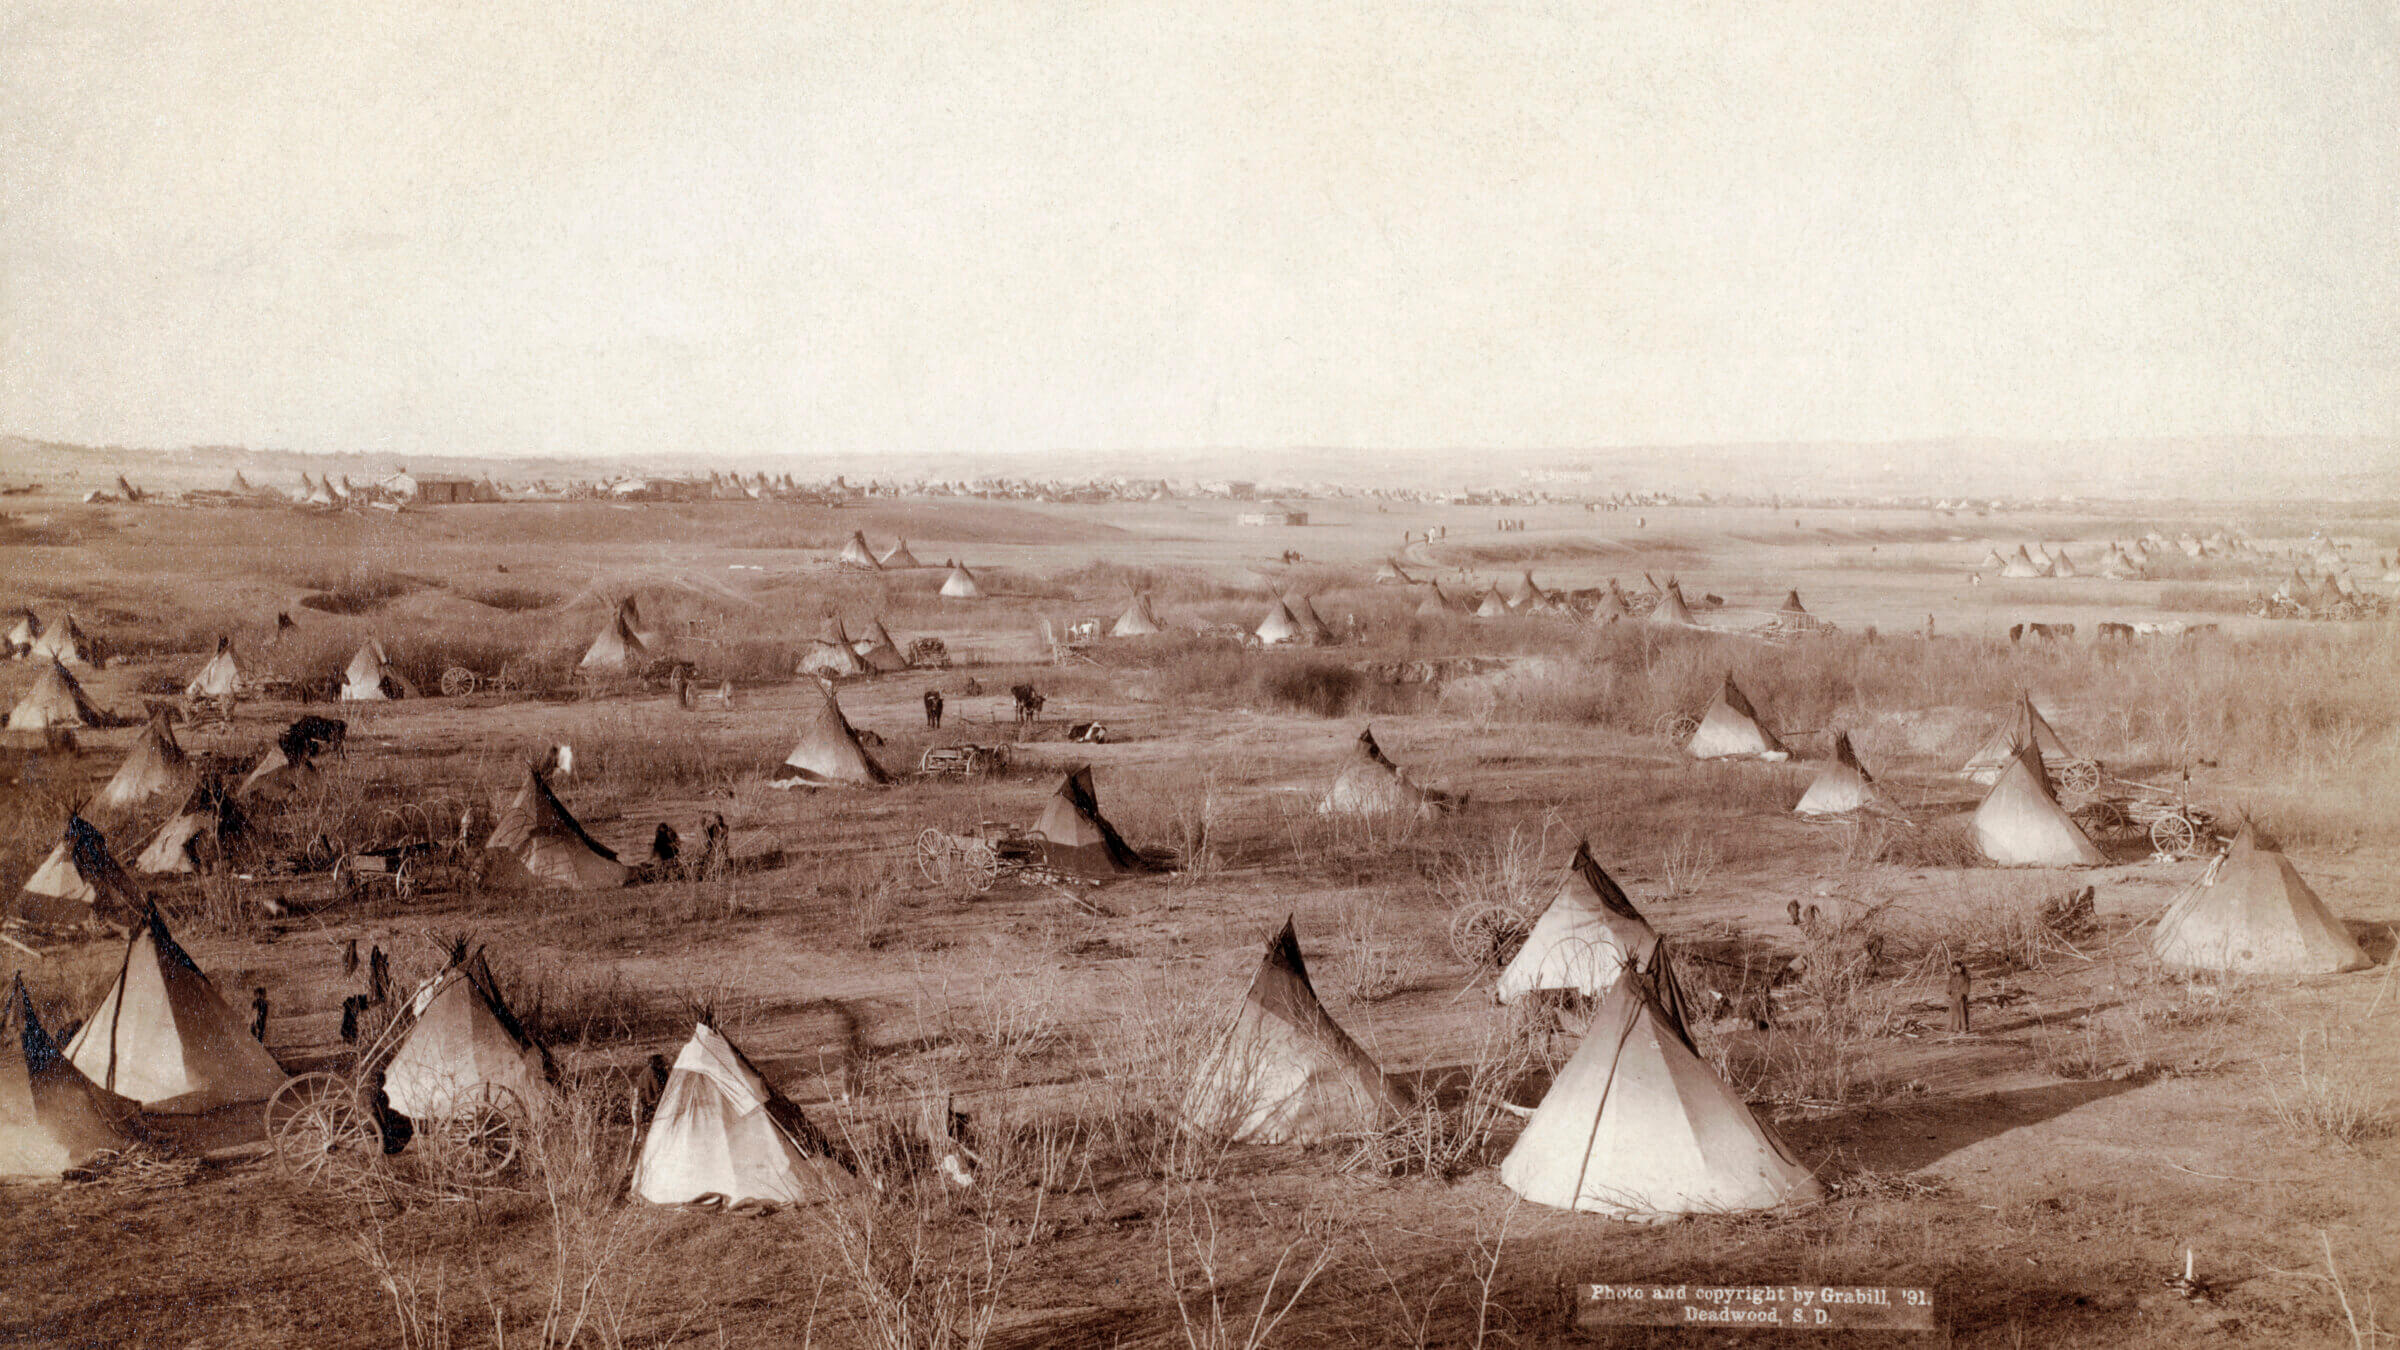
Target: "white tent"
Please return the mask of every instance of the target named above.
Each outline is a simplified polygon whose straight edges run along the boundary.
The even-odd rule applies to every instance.
[[[1137,595],[1117,618],[1111,629],[1111,636],[1119,638],[1150,636],[1163,633],[1164,627],[1153,613],[1149,596],[1146,592]]]
[[[184,789],[189,772],[188,758],[177,743],[163,713],[152,717],[137,737],[123,763],[90,804],[97,810],[120,811],[136,807],[156,797]]]
[[[105,921],[118,924],[132,923],[142,911],[139,894],[111,853],[103,834],[78,815],[71,812],[58,843],[26,881],[13,907],[14,917],[34,927],[49,929],[91,928]]]
[[[1795,813],[1805,815],[1829,815],[1858,810],[1881,800],[1882,794],[1852,748],[1847,731],[1836,733],[1834,760],[1820,771],[1795,807]]]
[[[671,1205],[705,1201],[733,1206],[749,1203],[792,1205],[859,1188],[859,1183],[835,1161],[797,1108],[781,1097],[737,1048],[715,1028],[701,1022],[678,1056],[647,1130],[631,1184],[632,1193],[654,1203]]]
[[[1682,1023],[1661,1004],[1646,974],[1620,978],[1603,1001],[1581,1044],[1559,1073],[1501,1165],[1500,1180],[1521,1197],[1554,1207],[1632,1218],[1766,1209],[1820,1198],[1824,1188],[1773,1131],[1695,1049]]]
[[[1506,600],[1497,588],[1491,588],[1484,592],[1472,612],[1474,617],[1484,619],[1504,617],[1511,612]]]
[[[1652,609],[1647,617],[1648,622],[1661,626],[1678,627],[1699,627],[1688,607],[1677,582],[1670,581],[1657,605]]]
[[[1447,803],[1446,796],[1418,786],[1384,754],[1370,727],[1362,729],[1333,784],[1320,805],[1320,813],[1373,816],[1400,812],[1428,816]]]
[[[1308,642],[1309,638],[1307,631],[1294,615],[1286,601],[1279,597],[1254,630],[1262,645],[1295,644]]]
[[[2001,864],[2058,867],[2102,865],[2107,858],[2061,807],[2049,788],[2038,750],[2026,743],[1997,778],[1972,818],[1978,848],[1986,857]]]
[[[343,684],[337,700],[347,702],[384,701],[388,696],[383,686],[385,678],[390,672],[389,662],[378,640],[370,637],[357,651],[346,670]]]
[[[608,623],[587,649],[577,665],[582,669],[622,672],[640,669],[647,657],[646,645],[634,629],[623,604],[612,613]]]
[[[854,531],[839,553],[838,559],[843,565],[877,571],[881,565],[868,547],[861,533]]]
[[[23,609],[6,634],[5,645],[9,656],[20,657],[30,654],[31,649],[42,633],[41,623],[31,609]]]
[[[549,884],[577,890],[606,889],[625,885],[631,872],[614,853],[593,839],[559,801],[540,772],[528,766],[518,792],[499,813],[498,822],[485,848],[514,856],[533,878]]]
[[[828,615],[822,625],[818,637],[798,663],[796,673],[834,680],[865,677],[874,674],[874,669],[861,657],[837,616]]]
[[[2259,842],[2253,827],[2243,826],[2212,884],[2196,884],[2170,905],[2151,940],[2152,952],[2170,966],[2261,974],[2322,974],[2361,969],[2373,964],[2340,919],[2331,912],[2283,854]]]
[[[140,1104],[98,1087],[67,1059],[42,1027],[19,976],[0,1012],[0,1178],[54,1178],[105,1150],[126,1148],[138,1138]]]
[[[43,658],[43,663],[33,685],[6,718],[6,729],[20,731],[98,725],[108,720],[90,701],[75,678],[54,658]]]
[[[506,1088],[528,1109],[539,1106],[547,1080],[546,1059],[505,1004],[480,952],[453,966],[418,991],[411,1004],[413,1022],[387,1066],[385,1092],[392,1109],[417,1121],[446,1119],[482,1095],[485,1084]]]
[[[2035,747],[2044,762],[2076,758],[2058,734],[2031,702],[2029,695],[2021,695],[2018,703],[1962,766],[1961,774],[1986,784],[1995,781],[2014,759],[2019,748],[2029,744]]]
[[[872,620],[861,638],[851,644],[855,653],[866,666],[876,673],[892,673],[907,669],[909,665],[908,658],[899,648],[880,618]]]
[[[233,650],[230,637],[221,636],[216,652],[185,688],[185,696],[192,698],[233,698],[243,690],[244,679],[238,659]]]
[[[982,599],[985,594],[978,581],[964,563],[954,563],[939,590],[940,597],[955,599]]]
[[[2046,575],[2046,569],[2032,560],[2021,544],[2015,554],[2006,560],[2000,571],[2001,576],[2009,578],[2034,578]]]
[[[1201,1064],[1180,1106],[1184,1123],[1195,1131],[1239,1142],[1308,1142],[1330,1135],[1369,1132],[1409,1104],[1408,1096],[1326,1012],[1311,986],[1290,918],[1269,945],[1235,1019]]]
[[[909,549],[905,540],[901,539],[897,541],[894,547],[880,558],[880,563],[883,569],[917,568],[922,565]]]
[[[94,667],[91,644],[70,612],[62,615],[59,620],[45,628],[32,641],[28,655],[35,660],[50,658],[63,665],[79,665],[89,669]]]
[[[1789,752],[1762,722],[1748,699],[1727,673],[1713,702],[1709,705],[1685,749],[1695,759],[1750,757],[1775,760],[1787,759]]]
[[[1295,591],[1285,595],[1286,608],[1310,640],[1318,644],[1332,644],[1335,640],[1335,633],[1316,611],[1310,598]]]
[[[828,686],[818,685],[820,696],[803,716],[800,737],[787,759],[770,780],[769,786],[784,788],[800,786],[830,786],[888,783],[891,776],[862,747]]]
[[[1043,858],[1057,870],[1089,878],[1103,879],[1125,873],[1150,870],[1148,862],[1123,839],[1098,809],[1094,778],[1089,764],[1070,768],[1032,830]]]
[[[189,874],[197,871],[191,852],[191,844],[195,839],[217,827],[217,818],[212,812],[187,810],[170,818],[156,831],[135,860],[134,870],[148,875]]]
[[[1556,894],[1496,983],[1495,998],[1508,1004],[1536,991],[1561,990],[1596,996],[1612,987],[1626,967],[1648,964],[1659,943],[1658,936],[1620,888],[1593,859],[1586,844],[1580,842]]]
[[[65,1049],[69,1059],[100,1087],[138,1101],[146,1110],[166,1114],[196,1114],[234,1104],[264,1101],[287,1076],[187,953],[174,940],[154,909],[131,937],[119,976]]]

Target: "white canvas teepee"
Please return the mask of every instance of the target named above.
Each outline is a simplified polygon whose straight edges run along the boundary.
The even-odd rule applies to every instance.
[[[1441,588],[1438,581],[1428,584],[1426,597],[1418,604],[1416,613],[1421,616],[1440,616],[1460,613],[1461,605]]]
[[[1315,609],[1309,597],[1294,591],[1285,596],[1285,606],[1310,641],[1322,645],[1334,643],[1336,635]]]
[[[828,615],[822,624],[818,638],[800,660],[797,673],[831,680],[866,677],[875,671],[860,655],[837,616]]]
[[[413,1022],[386,1069],[385,1089],[391,1108],[417,1121],[445,1119],[487,1093],[486,1084],[504,1088],[529,1109],[538,1105],[547,1082],[546,1060],[506,1005],[480,952],[448,969],[418,992],[412,1003]]]
[[[1384,753],[1369,727],[1362,730],[1320,807],[1320,813],[1373,816],[1395,813],[1431,814],[1445,803],[1443,797],[1415,784]]]
[[[2037,578],[2046,574],[2043,567],[2032,560],[2024,546],[2020,545],[2016,552],[2006,560],[2000,571],[2000,576],[2008,578]]]
[[[1794,808],[1796,815],[1829,815],[1859,810],[1882,799],[1882,795],[1873,778],[1859,761],[1845,731],[1836,734],[1834,760],[1821,770]]]
[[[338,694],[339,701],[350,702],[385,701],[388,696],[384,688],[385,678],[389,671],[389,662],[378,640],[369,638],[357,651],[346,669],[343,684]]]
[[[612,612],[610,620],[588,648],[578,663],[579,669],[620,672],[639,669],[648,657],[646,645],[635,630],[623,604]]]
[[[1962,766],[1960,773],[1977,781],[1988,783],[1995,781],[2014,759],[2020,746],[2033,745],[2044,762],[2076,758],[2056,731],[2033,705],[2029,695],[2021,695],[2016,705]]]
[[[1135,596],[1111,627],[1111,637],[1122,638],[1151,636],[1163,633],[1164,627],[1153,612],[1149,595],[1145,592]]]
[[[69,1060],[100,1087],[140,1102],[145,1110],[165,1114],[196,1114],[235,1104],[262,1101],[286,1080],[285,1073],[171,935],[154,909],[131,937],[119,976],[65,1049]]]
[[[1148,864],[1120,835],[1099,811],[1091,766],[1079,765],[1069,769],[1032,831],[1045,861],[1061,871],[1092,878],[1105,878],[1128,872],[1148,870]]]
[[[1508,1004],[1536,991],[1559,990],[1597,996],[1612,987],[1625,969],[1649,963],[1659,943],[1658,936],[1624,893],[1591,856],[1587,844],[1579,843],[1556,895],[1535,924],[1526,941],[1502,972],[1495,989],[1496,1000]]]
[[[55,1178],[103,1150],[126,1148],[139,1138],[139,1103],[98,1087],[68,1060],[40,1024],[20,977],[0,1010],[0,1178]]]
[[[1682,1024],[1660,1004],[1645,974],[1621,978],[1604,999],[1581,1045],[1559,1073],[1500,1167],[1500,1180],[1521,1197],[1554,1207],[1631,1218],[1768,1209],[1822,1197],[1824,1189],[1774,1132],[1694,1048]]]
[[[1484,619],[1504,617],[1511,612],[1505,598],[1497,588],[1485,590],[1473,611],[1474,617]]]
[[[139,734],[121,766],[90,803],[95,811],[122,811],[140,806],[154,798],[184,790],[189,776],[189,761],[175,739],[163,713],[152,717]]]
[[[134,870],[147,875],[192,874],[198,870],[191,851],[193,841],[217,828],[217,818],[212,812],[188,810],[170,818],[156,831],[135,860]]]
[[[631,873],[613,852],[593,839],[558,800],[543,775],[529,766],[518,792],[502,810],[486,849],[513,856],[536,881],[577,890],[607,889],[625,885]]]
[[[75,678],[56,659],[45,659],[33,685],[10,712],[6,720],[6,729],[19,731],[100,725],[109,720],[90,701]]]
[[[862,785],[888,783],[891,776],[864,750],[842,712],[830,687],[819,684],[820,699],[803,717],[799,741],[769,782],[774,787]]]
[[[31,609],[23,609],[8,630],[3,643],[10,657],[21,657],[29,655],[34,644],[43,631],[40,621]]]
[[[881,566],[885,569],[916,568],[922,565],[909,549],[905,540],[901,539],[897,541],[894,547],[880,558]]]
[[[881,620],[877,618],[871,621],[861,638],[851,644],[855,652],[866,666],[876,673],[894,673],[909,668],[908,657],[902,652]]]
[[[952,599],[983,599],[985,594],[977,579],[963,563],[953,563],[939,591],[940,597]]]
[[[1728,673],[1685,749],[1695,759],[1750,757],[1775,760],[1788,759],[1789,752],[1759,718],[1753,706]]]
[[[185,688],[185,696],[193,698],[231,698],[240,694],[244,686],[244,677],[230,638],[221,636],[216,652]]]
[[[2001,773],[1974,814],[1973,827],[1978,847],[1988,859],[2001,864],[2061,867],[2102,865],[2107,858],[2061,807],[2049,788],[2038,751],[2029,743],[2021,747],[2006,769]]]
[[[2253,827],[2243,826],[2212,884],[2196,884],[2170,905],[2151,939],[2151,950],[2161,962],[2176,967],[2262,974],[2320,974],[2362,969],[2373,964],[2342,921],[2331,912],[2283,854],[2259,841]]]
[[[1233,1023],[1204,1059],[1180,1106],[1183,1123],[1198,1132],[1239,1142],[1306,1142],[1332,1135],[1371,1131],[1409,1104],[1408,1096],[1326,1012],[1311,986],[1290,918],[1271,941]]]
[[[1646,618],[1649,623],[1662,626],[1691,628],[1699,626],[1690,611],[1677,582],[1669,581],[1660,600]]]
[[[839,553],[839,560],[843,565],[877,571],[881,564],[866,544],[861,533],[854,531]]]
[[[34,927],[55,929],[90,928],[102,924],[129,924],[141,916],[143,900],[109,850],[105,837],[79,815],[70,814],[59,842],[26,882],[12,909],[14,917]]]
[[[1285,600],[1278,598],[1253,631],[1262,645],[1304,643],[1309,640],[1309,634],[1293,613]]]
[[[63,665],[93,668],[91,644],[70,612],[61,615],[58,620],[41,631],[31,644],[29,655],[34,660],[51,659]]]
[[[632,1193],[655,1204],[676,1205],[703,1201],[727,1206],[799,1204],[859,1188],[857,1180],[829,1156],[819,1136],[718,1029],[701,1022],[679,1053],[649,1125],[633,1175]]]

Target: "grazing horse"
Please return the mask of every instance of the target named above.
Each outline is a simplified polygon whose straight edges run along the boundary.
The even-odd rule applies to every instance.
[[[2111,640],[2130,641],[2134,635],[2134,627],[2129,623],[2103,621],[2097,625],[2096,639],[2103,641]]]

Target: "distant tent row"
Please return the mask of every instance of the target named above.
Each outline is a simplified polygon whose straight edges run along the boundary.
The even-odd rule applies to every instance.
[[[1253,631],[1262,645],[1326,645],[1336,641],[1334,632],[1318,614],[1309,598],[1294,590],[1275,601]]]
[[[861,532],[854,531],[838,553],[838,560],[842,565],[869,570],[904,569],[922,567],[903,539],[897,540],[892,548],[879,555],[869,547]]]

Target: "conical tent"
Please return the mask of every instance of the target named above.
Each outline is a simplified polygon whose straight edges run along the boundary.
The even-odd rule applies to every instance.
[[[231,794],[237,800],[243,800],[259,793],[279,788],[312,775],[317,771],[307,760],[294,761],[279,744],[270,746]]]
[[[100,725],[108,720],[89,700],[75,678],[54,658],[46,659],[33,685],[6,718],[7,729],[20,731],[50,728]]]
[[[1070,769],[1033,828],[1046,863],[1063,872],[1086,877],[1103,877],[1149,869],[1146,861],[1125,842],[1099,811],[1091,768],[1086,764]]]
[[[880,564],[867,545],[861,533],[855,531],[840,551],[839,560],[843,565],[873,570],[879,569]]]
[[[548,1080],[546,1058],[509,1009],[480,951],[450,968],[418,993],[412,1003],[413,1022],[386,1068],[385,1090],[391,1108],[417,1121],[445,1119],[489,1093],[486,1084],[506,1089],[528,1109],[537,1105]]]
[[[388,696],[383,686],[389,663],[378,640],[370,638],[358,649],[346,670],[343,684],[338,694],[339,702],[385,701]]]
[[[837,616],[828,615],[815,642],[799,663],[798,673],[834,679],[855,678],[871,675],[874,669],[860,657]]]
[[[135,861],[134,870],[147,875],[190,874],[198,871],[190,849],[194,840],[217,829],[217,818],[213,812],[188,810],[167,819],[153,835]]]
[[[1165,629],[1152,611],[1149,593],[1145,592],[1136,595],[1116,620],[1111,629],[1111,636],[1120,638],[1150,636],[1162,633]]]
[[[1286,601],[1278,597],[1254,631],[1260,642],[1265,645],[1305,643],[1310,637],[1303,624],[1295,617]]]
[[[971,571],[963,564],[954,563],[940,588],[939,594],[944,598],[959,599],[983,599],[985,593]]]
[[[1488,619],[1506,616],[1511,612],[1506,599],[1496,587],[1485,591],[1473,611],[1475,617]]]
[[[1527,570],[1517,579],[1505,585],[1503,597],[1512,608],[1520,608],[1529,602],[1545,594]]]
[[[632,1193],[653,1203],[672,1205],[708,1200],[730,1206],[753,1202],[780,1205],[801,1203],[857,1189],[858,1181],[831,1159],[820,1135],[719,1030],[701,1022],[679,1053],[647,1130],[631,1184]]]
[[[1429,813],[1436,806],[1432,795],[1408,780],[1399,768],[1384,755],[1370,728],[1363,728],[1335,781],[1319,808],[1325,814],[1377,815],[1395,812]]]
[[[262,1101],[286,1080],[282,1069],[174,939],[154,908],[131,936],[119,977],[65,1049],[69,1060],[98,1086],[140,1102],[145,1110],[165,1114],[195,1114],[234,1104]]]
[[[67,613],[43,630],[31,645],[29,656],[37,660],[47,657],[65,665],[79,665],[88,669],[93,667],[90,641],[82,632],[72,613]]]
[[[628,593],[619,604],[619,611],[627,628],[646,651],[654,652],[660,647],[660,636],[654,627],[646,623],[641,613],[636,594]]]
[[[1596,601],[1592,616],[1593,622],[1603,624],[1628,618],[1630,614],[1625,598],[1612,579],[1609,585]]]
[[[1796,814],[1809,815],[1836,814],[1858,810],[1881,798],[1873,779],[1857,758],[1846,731],[1835,734],[1835,759],[1820,771],[1794,809]]]
[[[580,669],[621,672],[640,669],[647,657],[645,646],[628,620],[624,609],[621,605],[612,614],[608,623],[588,648],[578,664]]]
[[[2063,545],[2052,558],[2051,575],[2058,578],[2072,578],[2078,576],[2078,569]]]
[[[2031,559],[2024,546],[2020,545],[2015,554],[2006,560],[2000,571],[2001,576],[2011,578],[2034,578],[2045,574],[2043,568]]]
[[[103,922],[124,925],[138,920],[142,910],[141,896],[109,850],[104,835],[80,816],[71,812],[58,844],[27,880],[12,909],[15,918],[34,927],[56,929],[86,927]]]
[[[1807,613],[1795,589],[1787,590],[1787,594],[1778,610],[1780,614],[1794,615]]]
[[[1307,1142],[1334,1135],[1370,1132],[1410,1104],[1408,1096],[1326,1012],[1311,985],[1290,918],[1271,941],[1232,1025],[1203,1061],[1181,1104],[1181,1118],[1190,1129],[1231,1141],[1263,1143]]]
[[[1610,988],[1580,1046],[1557,1076],[1500,1167],[1501,1182],[1522,1197],[1553,1207],[1625,1217],[1760,1210],[1819,1198],[1825,1190],[1772,1129],[1694,1048],[1685,1027],[1661,1003],[1646,975],[1630,974]]]
[[[2016,706],[1962,767],[1961,773],[1980,782],[1994,782],[2013,760],[2019,747],[2030,744],[2036,747],[2043,761],[2075,759],[2058,734],[2030,701],[2030,695],[2021,695]]]
[[[153,798],[184,789],[188,773],[188,761],[162,714],[154,715],[138,735],[122,765],[91,802],[96,810],[122,810],[135,807]]]
[[[820,697],[803,719],[799,741],[769,783],[777,787],[876,784],[890,782],[890,777],[859,743],[829,687],[819,686]]]
[[[4,644],[12,654],[28,654],[42,632],[40,621],[31,609],[22,609],[7,633]]]
[[[243,675],[229,636],[221,636],[216,652],[185,688],[185,696],[193,698],[230,698],[239,694],[243,687]]]
[[[68,1060],[40,1023],[20,976],[14,980],[5,1005],[0,1007],[0,1178],[54,1178],[105,1150],[126,1148],[139,1139],[139,1103],[99,1088]]]
[[[1611,988],[1627,967],[1646,967],[1658,947],[1658,936],[1620,888],[1595,861],[1585,843],[1579,843],[1559,889],[1497,981],[1496,999],[1507,1004],[1539,990],[1564,990],[1595,996]]]
[[[885,569],[908,568],[916,568],[922,565],[909,549],[904,539],[896,542],[895,546],[880,558],[880,564]]]
[[[1415,611],[1419,615],[1445,615],[1457,613],[1461,605],[1440,587],[1437,581],[1428,584],[1426,595]]]
[[[850,645],[864,664],[877,673],[892,673],[908,668],[909,663],[905,654],[900,650],[881,620],[873,619],[860,639]]]
[[[1336,638],[1333,630],[1317,613],[1310,598],[1297,592],[1291,592],[1285,598],[1286,607],[1310,640],[1318,644],[1332,644]]]
[[[1667,585],[1661,598],[1648,617],[1649,622],[1662,626],[1691,627],[1698,626],[1687,606],[1678,583],[1670,581]]]
[[[2284,855],[2259,841],[2252,826],[2243,826],[2212,885],[2196,885],[2171,904],[2152,937],[2151,949],[2160,961],[2171,966],[2262,974],[2323,974],[2362,969],[2372,964],[2342,921],[2330,911]]]
[[[1762,724],[1754,708],[1728,673],[1685,749],[1696,760],[1748,756],[1781,758],[1789,754],[1773,733]]]
[[[1988,551],[1980,565],[1983,569],[2000,570],[2006,568],[2008,561],[1994,548]]]
[[[2031,744],[2021,745],[1972,816],[1978,849],[1988,858],[2000,864],[2060,867],[2102,865],[2107,858],[2061,807],[2049,789],[2039,753]]]
[[[1375,584],[1397,584],[1402,585],[1413,584],[1413,580],[1403,568],[1397,559],[1387,556],[1374,575],[1373,580]]]
[[[528,766],[522,785],[500,815],[485,848],[514,856],[536,880],[579,891],[624,886],[631,872],[611,851],[593,839],[558,800],[542,773]]]

